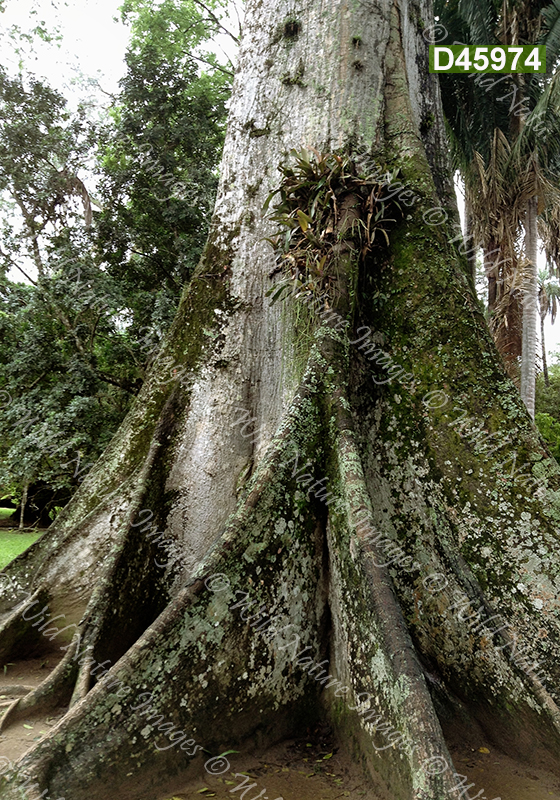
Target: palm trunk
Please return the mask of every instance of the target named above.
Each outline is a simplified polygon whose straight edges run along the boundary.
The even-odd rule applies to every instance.
[[[369,799],[381,794],[392,800],[445,800],[458,782],[444,734],[446,725],[481,726],[517,759],[531,741],[531,757],[560,754],[559,694],[560,630],[553,589],[560,579],[557,524],[560,471],[547,456],[492,343],[445,224],[428,224],[448,216],[457,227],[437,81],[427,73],[427,45],[421,31],[432,22],[428,3],[372,4],[311,0],[294,16],[292,4],[251,0],[231,106],[218,198],[208,245],[164,347],[121,430],[49,531],[5,571],[2,659],[64,646],[65,659],[40,687],[12,705],[2,723],[7,727],[62,701],[71,706],[64,719],[27,753],[0,788],[0,800],[20,800],[23,769],[38,786],[26,798],[37,800],[42,792],[77,800],[106,800],[108,788],[120,800],[169,797],[202,767],[202,748],[212,754],[266,745],[326,714],[368,776]],[[307,185],[332,209],[332,225],[317,231],[337,271],[327,321],[292,296],[272,304],[268,293],[278,279],[278,258],[268,242],[278,226],[262,215],[263,202],[279,184],[278,165],[305,145],[308,153],[342,153],[370,174],[372,157],[396,170],[417,200],[389,230],[389,243],[360,248],[355,238],[373,217],[368,212],[343,231],[354,200],[342,185],[309,178]],[[21,610],[39,599],[70,628],[47,640]],[[193,742],[184,750],[170,744],[183,733]],[[311,672],[323,663],[330,674],[320,683]],[[185,379],[169,383],[178,364]],[[528,545],[540,558],[526,559]]]
[[[496,254],[497,248],[495,243],[492,239],[484,250],[484,261],[485,271],[488,281],[488,309],[490,313],[495,310],[498,299],[498,279],[497,268],[493,265],[500,259]]]
[[[525,252],[528,262],[524,283],[523,306],[522,351],[521,376],[521,395],[530,415],[534,420],[535,408],[536,355],[537,349],[537,295],[538,291],[537,270],[537,210],[538,202],[537,198],[532,198],[527,204],[525,227]]]
[[[474,238],[474,221],[471,206],[469,199],[468,193],[466,193],[465,200],[465,243],[469,268],[470,273],[474,282],[476,282],[476,249]]]
[[[544,329],[545,318],[541,313],[540,318],[541,346],[542,352],[542,357],[543,375],[545,386],[549,386],[550,384],[548,371],[546,354],[545,337]]]

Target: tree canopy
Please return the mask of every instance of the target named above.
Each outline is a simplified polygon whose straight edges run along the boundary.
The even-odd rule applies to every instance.
[[[232,82],[228,69],[221,69],[212,55],[204,56],[206,66],[188,54],[215,34],[219,16],[190,3],[143,4],[130,2],[122,10],[131,27],[126,76],[104,118],[93,120],[84,105],[71,112],[63,95],[31,75],[0,72],[0,198],[2,213],[0,248],[3,276],[0,288],[0,385],[8,401],[0,423],[3,495],[27,504],[26,521],[50,522],[67,501],[116,430],[136,393],[173,317],[183,289],[198,261],[205,240],[217,182],[217,166],[224,138],[225,106]]]

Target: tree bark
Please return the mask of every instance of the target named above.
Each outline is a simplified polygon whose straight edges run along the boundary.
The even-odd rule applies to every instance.
[[[537,198],[531,198],[527,203],[525,231],[525,253],[528,261],[524,283],[523,304],[523,327],[521,377],[521,395],[530,415],[534,420],[535,410],[536,354],[537,342],[537,304],[538,286],[537,263],[537,214],[538,202]]]
[[[543,375],[544,382],[547,387],[550,385],[549,377],[546,354],[545,335],[545,317],[541,313],[540,318],[541,346],[542,357]]]
[[[476,263],[477,249],[474,236],[474,221],[469,196],[467,191],[465,198],[465,245],[467,253],[467,259],[470,273],[474,282],[476,282]]]
[[[23,530],[24,526],[25,509],[26,509],[28,490],[30,484],[26,481],[23,488],[22,495],[20,511],[19,530]]]
[[[352,4],[311,0],[296,18],[291,5],[253,0],[249,5],[231,107],[218,196],[208,245],[160,355],[121,430],[49,531],[5,570],[0,655],[9,659],[61,647],[66,657],[40,688],[9,707],[4,727],[62,701],[70,707],[62,721],[20,761],[0,791],[1,800],[19,800],[23,769],[37,785],[25,796],[101,800],[110,791],[123,800],[169,796],[200,768],[202,748],[211,754],[267,744],[326,713],[349,749],[391,800],[443,800],[457,783],[442,727],[452,720],[483,727],[490,739],[518,758],[546,753],[556,759],[560,748],[558,693],[560,646],[556,601],[560,469],[545,451],[491,340],[467,275],[454,253],[445,219],[458,223],[446,151],[437,80],[429,74],[425,26],[433,23],[429,3]],[[389,164],[417,200],[389,229],[389,243],[360,251],[354,238],[360,221],[333,240],[331,256],[337,270],[334,307],[312,311],[294,296],[272,304],[269,290],[286,278],[268,241],[277,227],[261,211],[280,178],[276,167],[305,146],[308,153],[341,153],[358,165]],[[329,198],[337,224],[350,212],[332,188]],[[61,633],[37,624],[43,606],[46,623],[63,614]]]
[[[494,265],[499,259],[499,255],[496,256],[497,251],[499,254],[499,248],[496,247],[495,243],[492,239],[488,246],[484,250],[484,256],[485,270],[488,280],[488,297],[487,299],[489,312],[494,312],[498,301],[498,273],[497,269]]]

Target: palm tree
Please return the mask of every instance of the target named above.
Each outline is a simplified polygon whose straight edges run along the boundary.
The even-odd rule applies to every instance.
[[[538,274],[538,298],[540,323],[543,377],[546,386],[550,385],[547,365],[544,328],[545,318],[550,314],[552,324],[554,324],[558,309],[558,303],[560,296],[560,285],[556,278],[551,277],[550,270],[540,270]]]
[[[558,203],[559,171],[557,167],[560,145],[560,93],[556,74],[552,73],[560,52],[560,3],[506,2],[499,4],[489,0],[439,0],[435,11],[454,39],[468,43],[524,44],[540,42],[547,46],[547,74],[505,76],[469,75],[460,80],[455,76],[441,76],[445,110],[455,165],[463,176],[475,239],[485,251],[491,329],[511,375],[518,379],[521,360],[521,393],[529,412],[534,416],[534,392],[537,325],[537,216]],[[553,248],[559,229],[553,227],[547,233]],[[525,233],[524,254],[520,246],[523,229]]]

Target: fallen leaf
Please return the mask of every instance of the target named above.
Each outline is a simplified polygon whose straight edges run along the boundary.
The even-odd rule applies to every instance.
[[[23,723],[23,727],[30,730],[33,730],[33,726],[32,725],[24,724]]]
[[[479,748],[478,752],[486,754],[490,753],[490,750],[484,747],[480,747],[482,748]]]

